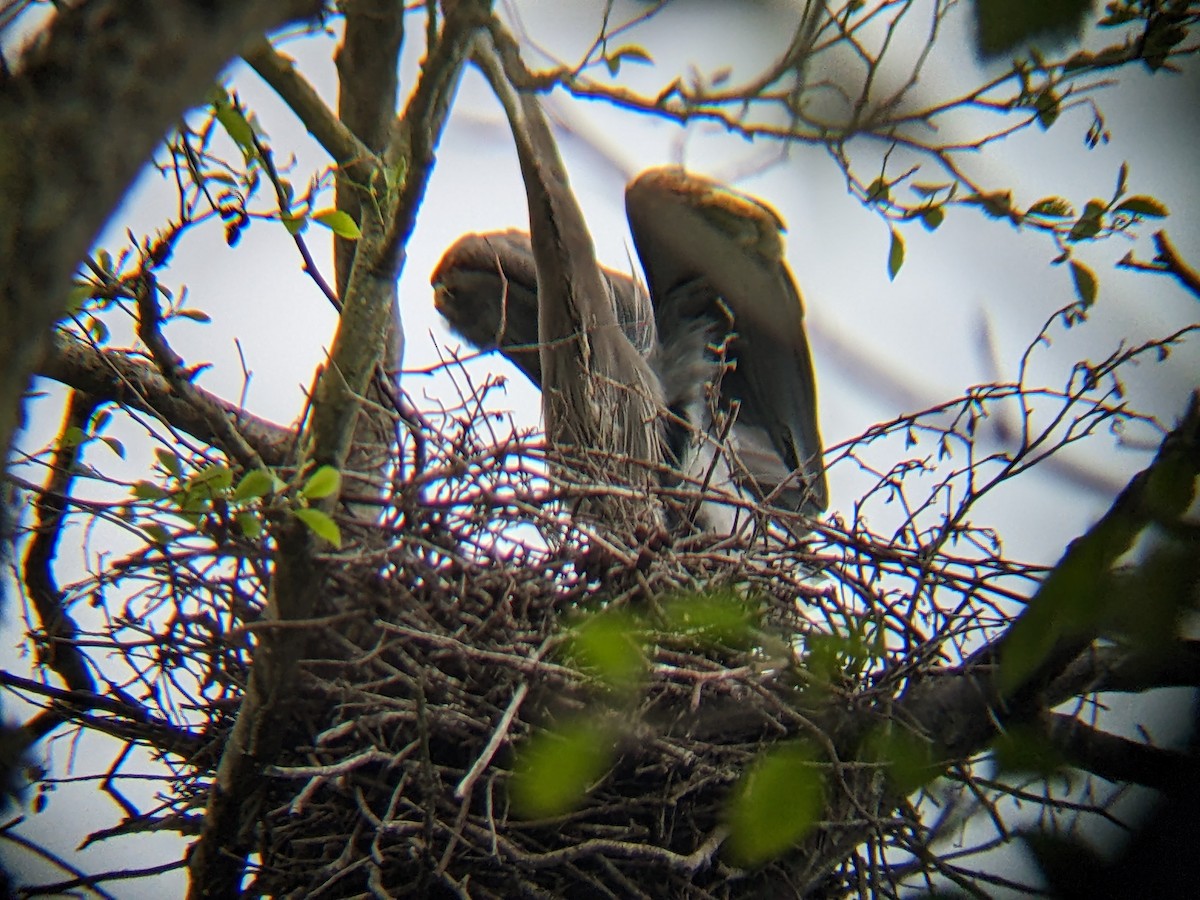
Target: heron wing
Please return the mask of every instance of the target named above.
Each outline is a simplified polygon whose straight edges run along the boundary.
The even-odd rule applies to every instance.
[[[509,230],[462,236],[446,251],[431,277],[435,306],[456,334],[481,351],[497,349],[524,372],[540,388],[541,372],[538,344],[537,276],[530,236],[527,232]],[[657,341],[653,309],[645,288],[634,279],[614,270],[601,267],[604,284],[623,332],[642,356],[648,356]]]
[[[811,511],[825,509],[827,498],[812,360],[804,328],[802,301],[783,256],[782,221],[771,208],[707,179],[670,167],[646,171],[630,184],[625,195],[629,222],[655,309],[660,343],[667,348],[677,336],[693,334],[696,319],[707,319],[717,343],[730,335],[726,357],[734,365],[721,376],[721,402],[739,401],[735,435],[752,452],[745,464],[768,491],[783,485],[776,501],[789,496]],[[774,447],[780,466],[768,464],[764,444]],[[787,485],[778,476],[798,473],[805,483]]]
[[[504,231],[487,234],[468,234],[461,237],[446,251],[431,277],[435,307],[456,334],[481,351],[498,349],[536,384],[541,384],[541,369],[538,345],[538,319],[536,274],[529,235],[519,231]]]

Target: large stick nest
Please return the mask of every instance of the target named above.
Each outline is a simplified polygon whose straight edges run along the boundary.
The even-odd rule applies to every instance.
[[[593,506],[598,488],[580,491],[549,476],[533,439],[478,440],[471,425],[422,447],[431,456],[391,499],[391,536],[382,552],[343,553],[327,577],[332,608],[360,613],[314,640],[294,701],[299,730],[265,788],[265,815],[255,841],[262,860],[255,890],[288,896],[415,895],[524,896],[728,896],[758,892],[768,884],[791,895],[810,892],[846,851],[833,826],[788,860],[750,873],[725,862],[721,851],[731,787],[767,745],[817,728],[802,711],[804,686],[793,660],[793,644],[827,612],[840,616],[831,588],[813,576],[820,563],[807,540],[791,537],[749,505],[740,513],[747,526],[737,538],[673,537],[658,529],[632,525],[625,534],[578,523],[583,493]],[[748,599],[761,640],[734,649],[661,629],[650,643],[644,682],[629,696],[619,695],[570,663],[563,632],[601,610],[626,609],[650,626],[663,622],[661,601],[724,588]],[[531,733],[584,722],[616,751],[575,809],[549,817],[521,817],[510,800],[513,759]],[[662,499],[681,510],[701,496],[700,486],[681,486]],[[797,518],[785,524],[801,535],[808,525]]]
[[[350,477],[339,519],[346,541],[320,554],[321,602],[313,621],[276,623],[264,615],[275,547],[268,536],[240,537],[226,500],[178,525],[177,495],[145,501],[130,516],[171,536],[113,564],[66,592],[104,613],[80,634],[131,670],[110,680],[121,696],[90,715],[87,726],[156,748],[174,772],[174,786],[155,811],[132,811],[123,824],[91,838],[166,828],[194,833],[251,668],[275,635],[307,634],[305,660],[284,699],[290,727],[260,786],[242,801],[243,843],[253,850],[251,893],[279,896],[809,896],[855,892],[859,846],[906,848],[926,842],[919,812],[889,799],[878,766],[861,762],[864,734],[889,718],[889,704],[912,674],[959,657],[1006,594],[993,580],[1011,570],[983,533],[959,526],[967,552],[929,551],[928,535],[911,523],[885,540],[872,537],[860,523],[811,522],[741,501],[742,530],[722,537],[637,520],[624,529],[595,521],[608,493],[626,503],[634,493],[603,478],[604,459],[577,460],[573,478],[548,465],[545,444],[484,410],[485,388],[464,390],[462,406],[423,416],[404,403],[400,460],[382,492]],[[790,852],[764,865],[743,869],[728,853],[730,797],[764,752],[800,740],[823,784],[818,823]],[[609,750],[577,803],[552,815],[517,808],[513,788],[524,750],[541,734],[564,735],[582,726]],[[569,636],[578,625],[618,611],[637,622],[644,667],[634,688],[620,690],[575,656]],[[697,635],[665,613],[715,592],[740,599],[749,611],[749,630],[730,641]],[[660,488],[661,522],[682,522],[706,493],[703,484]],[[902,466],[880,477],[880,489],[901,497]],[[186,461],[201,483],[211,458]],[[913,423],[897,421],[888,433],[904,441]],[[118,588],[128,593],[120,603],[97,601]],[[372,504],[380,514],[364,526],[363,510]]]

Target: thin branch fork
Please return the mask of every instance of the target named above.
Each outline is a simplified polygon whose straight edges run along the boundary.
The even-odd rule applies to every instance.
[[[1014,623],[998,638],[974,653],[952,678],[934,677],[937,672],[916,677],[900,700],[897,712],[933,742],[936,758],[965,759],[986,745],[1005,724],[1029,721],[1054,704],[1050,691],[1057,680],[1083,656],[1112,618],[1105,606],[1122,600],[1111,570],[1144,528],[1167,524],[1186,513],[1200,468],[1200,392],[1194,396],[1178,427],[1165,438],[1155,462],[1131,481],[1106,514],[1087,534],[1073,543]],[[1070,604],[1073,596],[1086,592],[1095,608],[1085,619]],[[1183,598],[1163,597],[1161,603],[1177,605]]]
[[[1153,239],[1157,253],[1154,260],[1148,263],[1137,260],[1131,252],[1118,263],[1121,267],[1172,276],[1197,299],[1200,300],[1200,272],[1188,264],[1178,252],[1164,229],[1154,233]]]

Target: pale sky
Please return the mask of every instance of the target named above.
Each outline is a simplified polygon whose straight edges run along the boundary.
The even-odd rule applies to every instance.
[[[1073,297],[1069,270],[1048,265],[1056,251],[1049,239],[961,208],[951,210],[938,233],[906,226],[907,260],[894,282],[887,279],[888,227],[846,194],[844,179],[823,150],[803,147],[764,170],[780,149],[697,125],[687,130],[592,102],[572,102],[556,91],[548,106],[571,129],[560,134],[562,153],[595,238],[601,263],[627,269],[632,246],[623,212],[623,184],[642,168],[676,161],[725,180],[775,206],[788,224],[788,260],[804,295],[818,378],[822,430],[827,446],[837,445],[878,422],[954,397],[970,385],[1013,376],[1021,354],[1046,319]],[[337,322],[328,304],[300,270],[301,263],[282,226],[258,222],[246,232],[236,252],[226,250],[219,222],[185,240],[164,278],[188,287],[192,305],[211,315],[212,324],[172,324],[169,336],[188,363],[212,362],[200,384],[233,400],[243,389],[236,337],[253,375],[246,398],[249,410],[284,424],[293,421]],[[1200,265],[1200,189],[1193,168],[1200,132],[1198,76],[1194,64],[1187,77],[1129,69],[1117,72],[1121,85],[1098,94],[1113,141],[1089,152],[1083,142],[1092,114],[1084,108],[1065,113],[1048,133],[1033,128],[969,161],[972,173],[994,187],[1013,187],[1019,206],[1054,193],[1081,207],[1092,196],[1108,197],[1122,161],[1130,165],[1130,193],[1157,195],[1172,211],[1165,224],[1182,256]],[[401,282],[408,390],[415,398],[449,396],[448,379],[419,374],[458,346],[433,309],[428,277],[443,251],[462,232],[527,226],[523,187],[501,110],[477,73],[469,71],[448,128]],[[1130,249],[1149,260],[1152,222],[1135,244],[1119,238],[1078,253],[1100,276],[1100,298],[1090,325],[1070,332],[1052,328],[1053,344],[1036,353],[1035,377],[1059,388],[1078,359],[1102,360],[1125,338],[1141,341],[1199,320],[1197,301],[1166,278],[1115,271],[1112,264]],[[761,67],[791,36],[796,4],[777,0],[759,4],[690,3],[627,37],[655,57],[657,68],[626,64],[622,71],[646,90],[693,64],[703,73],[733,63],[735,78]],[[996,526],[1014,557],[1048,564],[1106,508],[1112,497],[1047,474],[1022,479],[979,507],[975,520]],[[118,809],[89,783],[61,789],[24,828],[87,870],[157,863],[146,838],[113,842],[76,854],[73,849],[90,830],[112,824]],[[269,89],[246,67],[234,66],[230,82],[258,117],[280,162],[295,152],[297,185],[328,162]],[[1169,427],[1198,381],[1195,342],[1165,366],[1142,365],[1126,380],[1131,403]],[[518,6],[536,41],[573,59],[599,28],[601,3],[527,0]],[[927,102],[977,84],[985,77],[967,50],[964,5],[944,28],[919,90]],[[1133,449],[1101,437],[1070,456],[1074,464],[1115,489],[1148,463],[1158,436],[1145,428],[1132,432]],[[149,232],[172,205],[171,185],[149,171],[99,243],[119,248],[125,229]],[[493,354],[468,364],[478,381],[494,372],[509,377],[495,404],[526,426],[539,419],[539,395],[520,373]],[[285,48],[327,97],[334,96],[331,38],[290,41]],[[23,447],[40,447],[59,423],[58,391],[35,404]],[[833,512],[847,509],[868,485],[862,475],[841,464],[829,472]],[[149,477],[151,448],[129,433],[127,461],[103,458],[105,468],[131,480]],[[181,874],[121,886],[122,897],[162,897],[182,891]],[[1179,738],[1173,713],[1146,706],[1137,720],[1163,741]],[[10,598],[2,644],[8,665],[27,670],[11,653],[22,637],[17,608]],[[408,86],[422,50],[415,18],[402,72]],[[87,739],[76,771],[92,771],[85,758],[110,759],[111,752]],[[330,259],[325,233],[314,227],[307,233],[319,261]],[[884,148],[851,146],[855,159],[877,159]],[[980,352],[985,324],[997,366]],[[78,563],[62,562],[63,581],[78,577]],[[20,703],[5,697],[6,715],[20,715]],[[921,171],[918,181],[945,181],[941,173]],[[8,865],[23,868],[10,849],[0,846]],[[613,17],[642,6],[618,2]],[[68,759],[62,746],[54,751],[59,767]],[[974,129],[949,118],[945,128]]]

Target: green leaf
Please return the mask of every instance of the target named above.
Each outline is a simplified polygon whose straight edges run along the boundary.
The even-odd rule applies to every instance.
[[[1123,3],[1107,3],[1106,8],[1106,15],[1096,23],[1101,27],[1115,27],[1140,18],[1138,11],[1131,6]]]
[[[1075,290],[1077,295],[1086,307],[1092,306],[1096,300],[1098,288],[1096,277],[1092,269],[1073,259],[1070,264]]]
[[[306,229],[308,222],[308,217],[302,214],[296,215],[281,214],[280,220],[289,234],[293,237],[301,233]]]
[[[1006,696],[1026,683],[1057,646],[1086,645],[1107,626],[1129,615],[1127,591],[1121,590],[1120,563],[1149,525],[1165,535],[1182,528],[1195,497],[1200,465],[1195,435],[1200,431],[1200,405],[1193,403],[1179,427],[1165,438],[1153,463],[1130,482],[1105,515],[1082,536],[1071,542],[1055,567],[1047,574],[1017,620],[1009,628],[1000,647],[999,688]],[[1150,605],[1177,603],[1169,594],[1161,594],[1136,610],[1139,619],[1156,618]],[[1172,558],[1164,570],[1182,571],[1191,578],[1180,558]],[[1194,546],[1189,546],[1188,559],[1195,560]],[[1179,609],[1169,610],[1175,623]]]
[[[1161,203],[1153,197],[1141,195],[1137,195],[1124,200],[1113,209],[1113,213],[1123,213],[1148,218],[1162,218],[1169,215],[1169,210]]]
[[[1125,194],[1127,190],[1129,167],[1127,162],[1122,162],[1119,168],[1117,181],[1115,189],[1115,199],[1119,198]]]
[[[765,862],[780,855],[793,847],[816,827],[823,805],[823,779],[809,747],[801,742],[774,747],[757,759],[736,787],[728,812],[730,834],[725,848],[735,865],[751,866]]]
[[[169,474],[176,477],[180,477],[182,473],[182,466],[181,462],[175,453],[171,450],[164,448],[156,448],[154,452],[157,460],[162,468]]]
[[[209,100],[217,120],[235,143],[239,146],[248,160],[257,156],[257,149],[255,145],[253,127],[232,96],[222,87],[216,85],[210,93]]]
[[[871,203],[887,203],[890,199],[890,185],[881,177],[875,180],[868,186],[866,194],[866,202]]]
[[[109,334],[109,330],[103,321],[98,318],[89,317],[89,321],[87,326],[87,330],[95,343],[103,345],[108,342]]]
[[[316,535],[337,548],[341,548],[341,540],[340,529],[330,516],[321,510],[309,507],[294,510],[294,515]]]
[[[126,456],[125,448],[122,442],[115,438],[107,436],[101,436],[97,438],[106,445],[115,455],[124,460]]]
[[[1040,127],[1044,130],[1048,130],[1058,118],[1060,111],[1060,97],[1050,88],[1046,88],[1035,98],[1036,119]]]
[[[894,227],[891,231],[891,241],[888,258],[888,269],[889,279],[893,281],[903,264],[905,249],[903,239],[899,232]]]
[[[623,61],[628,61],[643,64],[653,64],[652,56],[641,46],[629,44],[631,45],[624,45],[613,52],[608,58]]]
[[[230,468],[224,464],[214,464],[204,468],[188,479],[187,483],[188,489],[204,488],[210,496],[215,496],[227,490],[232,486],[233,474]]]
[[[944,209],[940,206],[933,206],[924,208],[918,213],[922,224],[928,231],[933,232],[941,225],[945,217]]]
[[[1065,218],[1074,215],[1074,211],[1069,202],[1062,198],[1056,197],[1046,197],[1033,204],[1027,211],[1026,216],[1037,216],[1043,218]]]
[[[633,617],[626,613],[618,611],[590,615],[575,629],[568,647],[568,654],[574,665],[593,674],[610,687],[617,690],[628,690],[637,686],[646,670],[646,662],[642,646],[642,630]]]
[[[259,469],[247,472],[238,483],[233,495],[233,499],[239,502],[266,496],[276,491],[277,479],[268,471]]]
[[[613,736],[607,729],[596,723],[582,720],[554,730],[536,733],[517,750],[511,786],[513,804],[519,815],[526,818],[542,818],[565,814],[578,806],[588,790],[604,772],[612,760],[614,748]]]
[[[131,487],[131,492],[134,497],[139,500],[155,500],[164,499],[170,496],[169,492],[158,485],[147,481],[138,481]]]
[[[949,190],[953,187],[953,183],[945,183],[935,184],[914,182],[908,186],[918,194],[924,197],[932,196],[940,192]]]
[[[332,466],[326,465],[320,467],[310,475],[299,493],[308,500],[318,500],[334,495],[340,488],[341,479],[339,471]]]
[[[690,638],[700,646],[711,647],[748,648],[754,640],[757,623],[756,611],[744,599],[729,591],[678,596],[664,605],[664,613],[668,628],[674,635]]]
[[[882,726],[867,737],[863,750],[863,756],[866,761],[883,765],[897,794],[905,797],[940,774],[941,769],[933,763],[930,743],[898,723],[893,726]]]
[[[235,517],[236,524],[243,537],[251,539],[257,539],[263,532],[263,526],[260,517],[254,513],[248,510],[242,510],[237,513]]]
[[[314,213],[312,217],[315,221],[331,230],[340,237],[350,240],[357,240],[361,238],[361,230],[352,217],[343,210],[328,209]]]
[[[199,525],[202,515],[210,511],[215,494],[207,485],[202,484],[197,486],[191,486],[172,495],[173,500],[178,511],[184,519],[193,525]]]
[[[1103,216],[1107,208],[1107,204],[1097,199],[1092,199],[1086,205],[1084,211],[1074,224],[1067,238],[1068,242],[1077,242],[1095,237],[1101,230],[1103,223]]]
[[[77,447],[85,442],[87,436],[80,426],[71,426],[64,431],[60,439],[60,445],[65,449]]]
[[[1158,71],[1166,64],[1171,51],[1175,46],[1185,40],[1188,34],[1188,29],[1174,21],[1174,16],[1158,15],[1150,17],[1142,42],[1142,60],[1153,71]]]
[[[155,523],[150,523],[142,526],[142,530],[153,543],[160,545],[167,545],[170,541],[170,536],[168,531],[162,525]]]
[[[76,282],[72,287],[67,296],[63,312],[64,316],[70,316],[75,315],[82,311],[84,305],[92,296],[96,289],[92,284],[84,282]]]
[[[1013,211],[1011,191],[999,191],[985,194],[974,194],[963,198],[962,202],[966,204],[977,205],[991,218],[1004,218],[1010,216]]]

